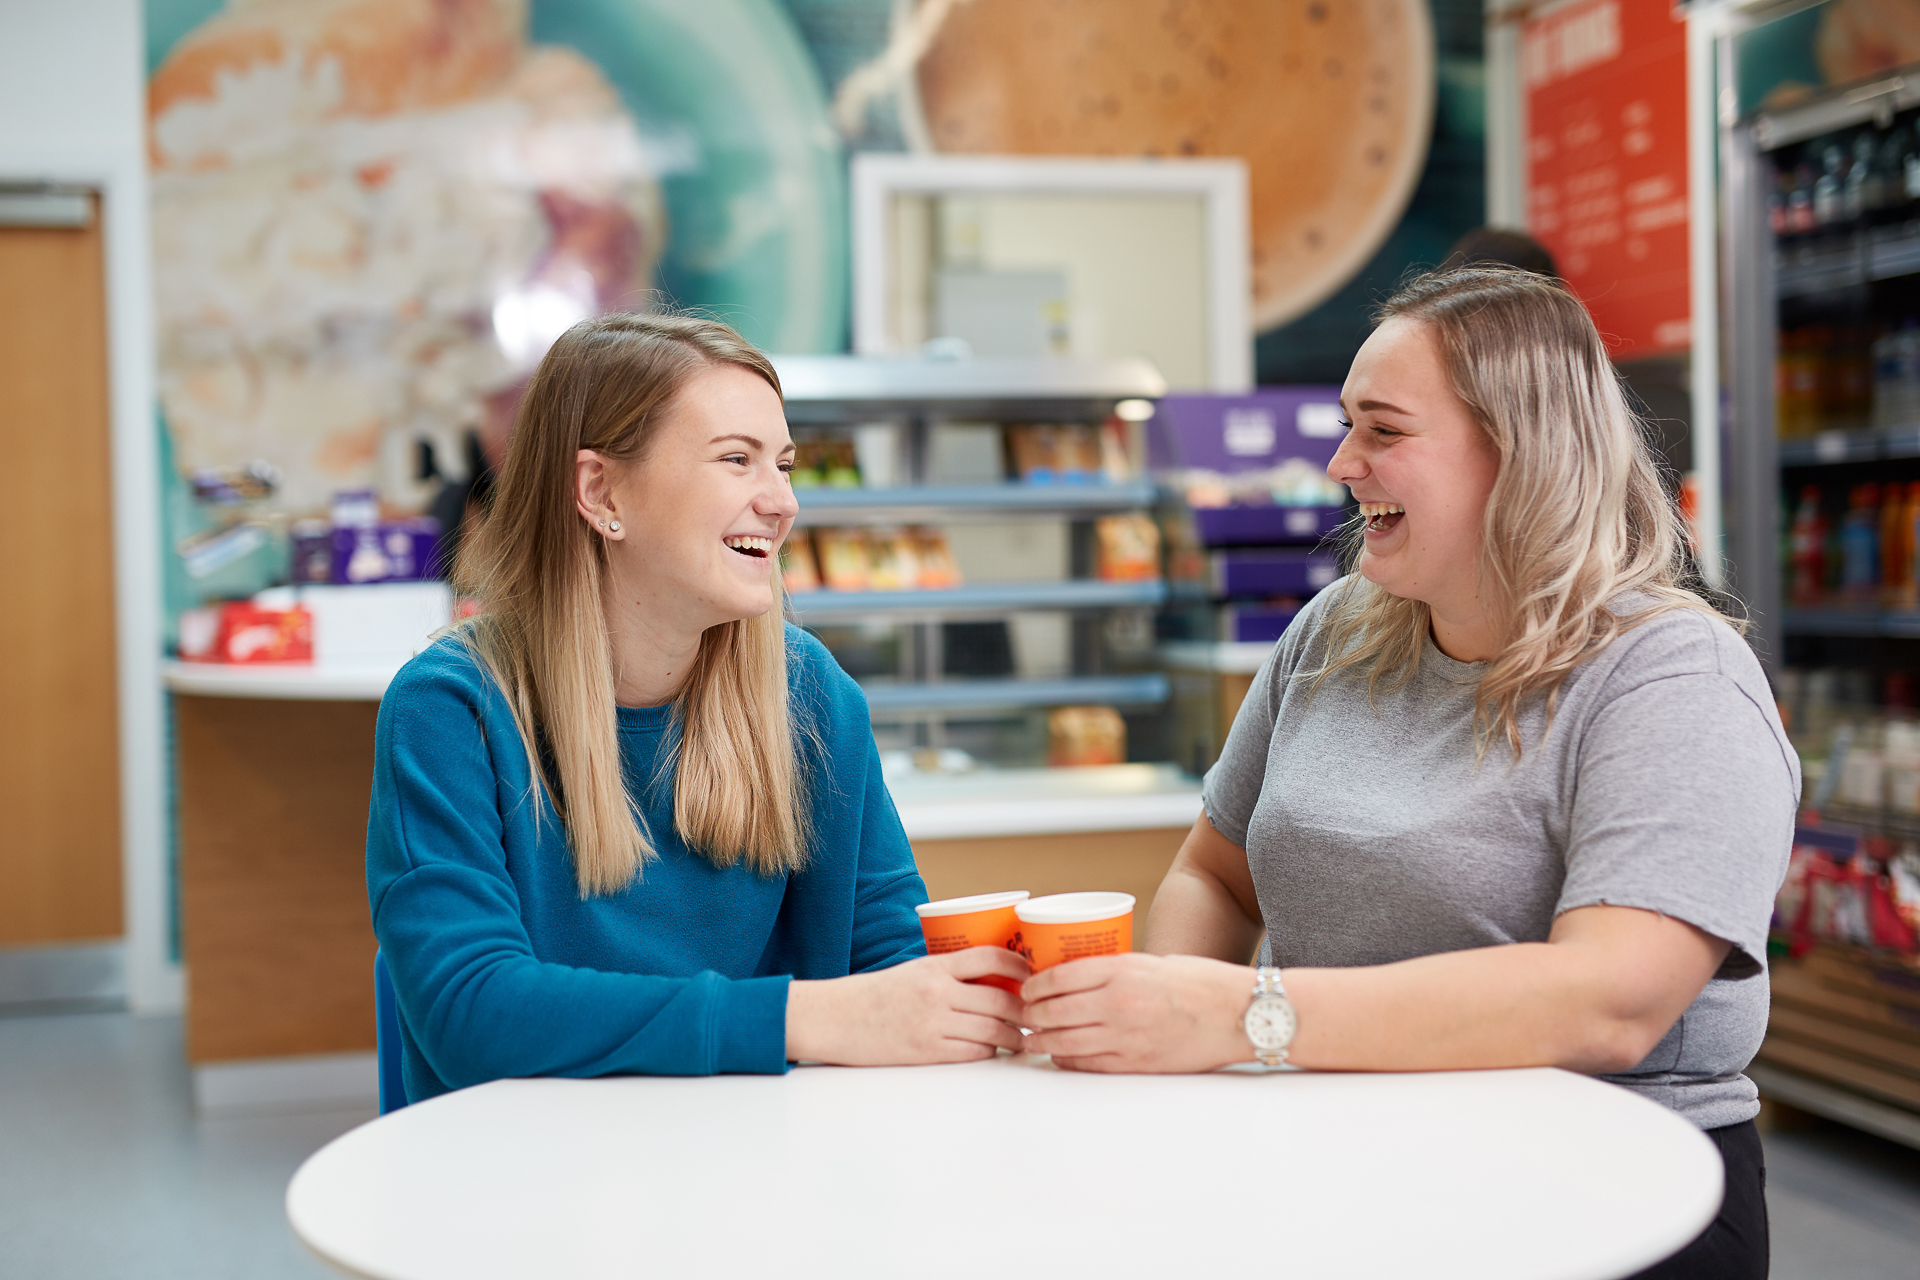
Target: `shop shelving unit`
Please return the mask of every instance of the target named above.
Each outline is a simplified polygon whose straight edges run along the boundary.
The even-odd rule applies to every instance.
[[[1858,483],[1920,480],[1920,422],[1823,430],[1783,440],[1777,435],[1782,337],[1791,327],[1831,323],[1887,327],[1920,310],[1920,203],[1899,214],[1829,225],[1812,235],[1775,237],[1768,209],[1776,162],[1790,149],[1867,125],[1916,127],[1920,79],[1911,69],[1873,84],[1852,86],[1793,109],[1751,115],[1721,129],[1723,278],[1727,281],[1727,364],[1732,413],[1728,539],[1734,586],[1756,624],[1756,644],[1780,688],[1792,688],[1797,672],[1825,666],[1920,674],[1920,611],[1877,608],[1863,602],[1818,606],[1792,603],[1782,560],[1786,522],[1781,493],[1811,485],[1842,493]],[[1769,1034],[1751,1071],[1764,1093],[1920,1148],[1920,971],[1910,958],[1822,942],[1804,961],[1776,959]],[[1827,803],[1819,814],[1804,812],[1800,841],[1850,856],[1867,834],[1898,842],[1920,839],[1920,816],[1894,813],[1883,807]],[[1826,746],[1804,736],[1796,743],[1817,770]]]
[[[1133,359],[965,359],[809,356],[778,358],[790,422],[799,430],[891,424],[897,434],[898,483],[882,488],[804,490],[797,524],[803,526],[983,523],[1051,516],[1080,527],[1106,513],[1148,510],[1155,502],[1155,487],[1145,478],[1086,484],[929,484],[931,428],[943,422],[1103,423],[1121,401],[1154,401],[1165,393],[1164,381],[1147,361]],[[806,627],[885,622],[901,628],[896,669],[862,678],[878,734],[894,745],[937,748],[949,744],[953,726],[1011,712],[1065,705],[1101,704],[1119,706],[1130,722],[1150,717],[1169,700],[1168,677],[1145,662],[1120,665],[1102,651],[1090,623],[1119,610],[1154,611],[1168,600],[1163,580],[1112,582],[1075,575],[1060,581],[980,581],[942,590],[795,593],[788,598],[794,620]],[[944,623],[1000,620],[1023,611],[1067,612],[1075,617],[1071,672],[1054,678],[957,677],[946,674],[942,641]],[[1077,571],[1091,571],[1085,556],[1075,556]]]

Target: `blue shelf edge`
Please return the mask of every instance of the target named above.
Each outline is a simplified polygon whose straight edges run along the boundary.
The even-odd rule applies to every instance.
[[[1784,630],[1789,634],[1818,636],[1920,638],[1920,612],[1884,612],[1864,610],[1789,609],[1783,615]]]
[[[1848,431],[1828,431],[1809,438],[1780,441],[1777,447],[1777,462],[1782,467],[1796,467],[1843,464],[1853,462],[1920,457],[1920,424],[1903,424],[1888,428]]]
[[[1153,673],[1133,676],[1081,677],[1050,680],[971,680],[920,684],[863,686],[873,714],[911,710],[962,710],[1090,704],[1154,704],[1166,702],[1172,690],[1167,676]]]
[[[967,586],[952,589],[887,592],[809,592],[788,596],[793,614],[802,621],[817,617],[836,617],[885,613],[935,613],[1011,609],[1068,609],[1139,606],[1157,607],[1167,600],[1167,588],[1163,581],[1119,582],[1075,580],[1065,581]]]
[[[814,488],[799,490],[800,524],[807,525],[830,521],[837,512],[855,516],[878,511],[1043,511],[1109,510],[1152,506],[1156,497],[1153,483],[1144,480],[1124,483],[1072,484],[1018,484],[951,486],[910,486],[870,489],[838,489]]]

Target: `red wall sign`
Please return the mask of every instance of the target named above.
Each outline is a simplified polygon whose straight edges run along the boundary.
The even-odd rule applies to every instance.
[[[1520,60],[1527,105],[1527,203],[1530,232],[1552,252],[1567,283],[1587,305],[1616,359],[1686,349],[1690,342],[1685,25],[1675,19],[1671,0],[1569,0],[1522,23]]]

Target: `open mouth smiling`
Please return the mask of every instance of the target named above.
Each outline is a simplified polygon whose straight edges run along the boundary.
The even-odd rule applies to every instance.
[[[756,558],[768,558],[772,553],[773,539],[768,537],[741,535],[724,538],[723,543],[738,554]]]
[[[1380,502],[1362,502],[1358,504],[1368,533],[1385,533],[1397,525],[1404,517],[1404,507],[1398,503]]]

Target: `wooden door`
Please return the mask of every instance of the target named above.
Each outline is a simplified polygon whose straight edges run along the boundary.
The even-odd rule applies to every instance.
[[[0,948],[114,938],[123,935],[109,412],[103,248],[97,197],[90,197],[86,226],[0,226]]]

